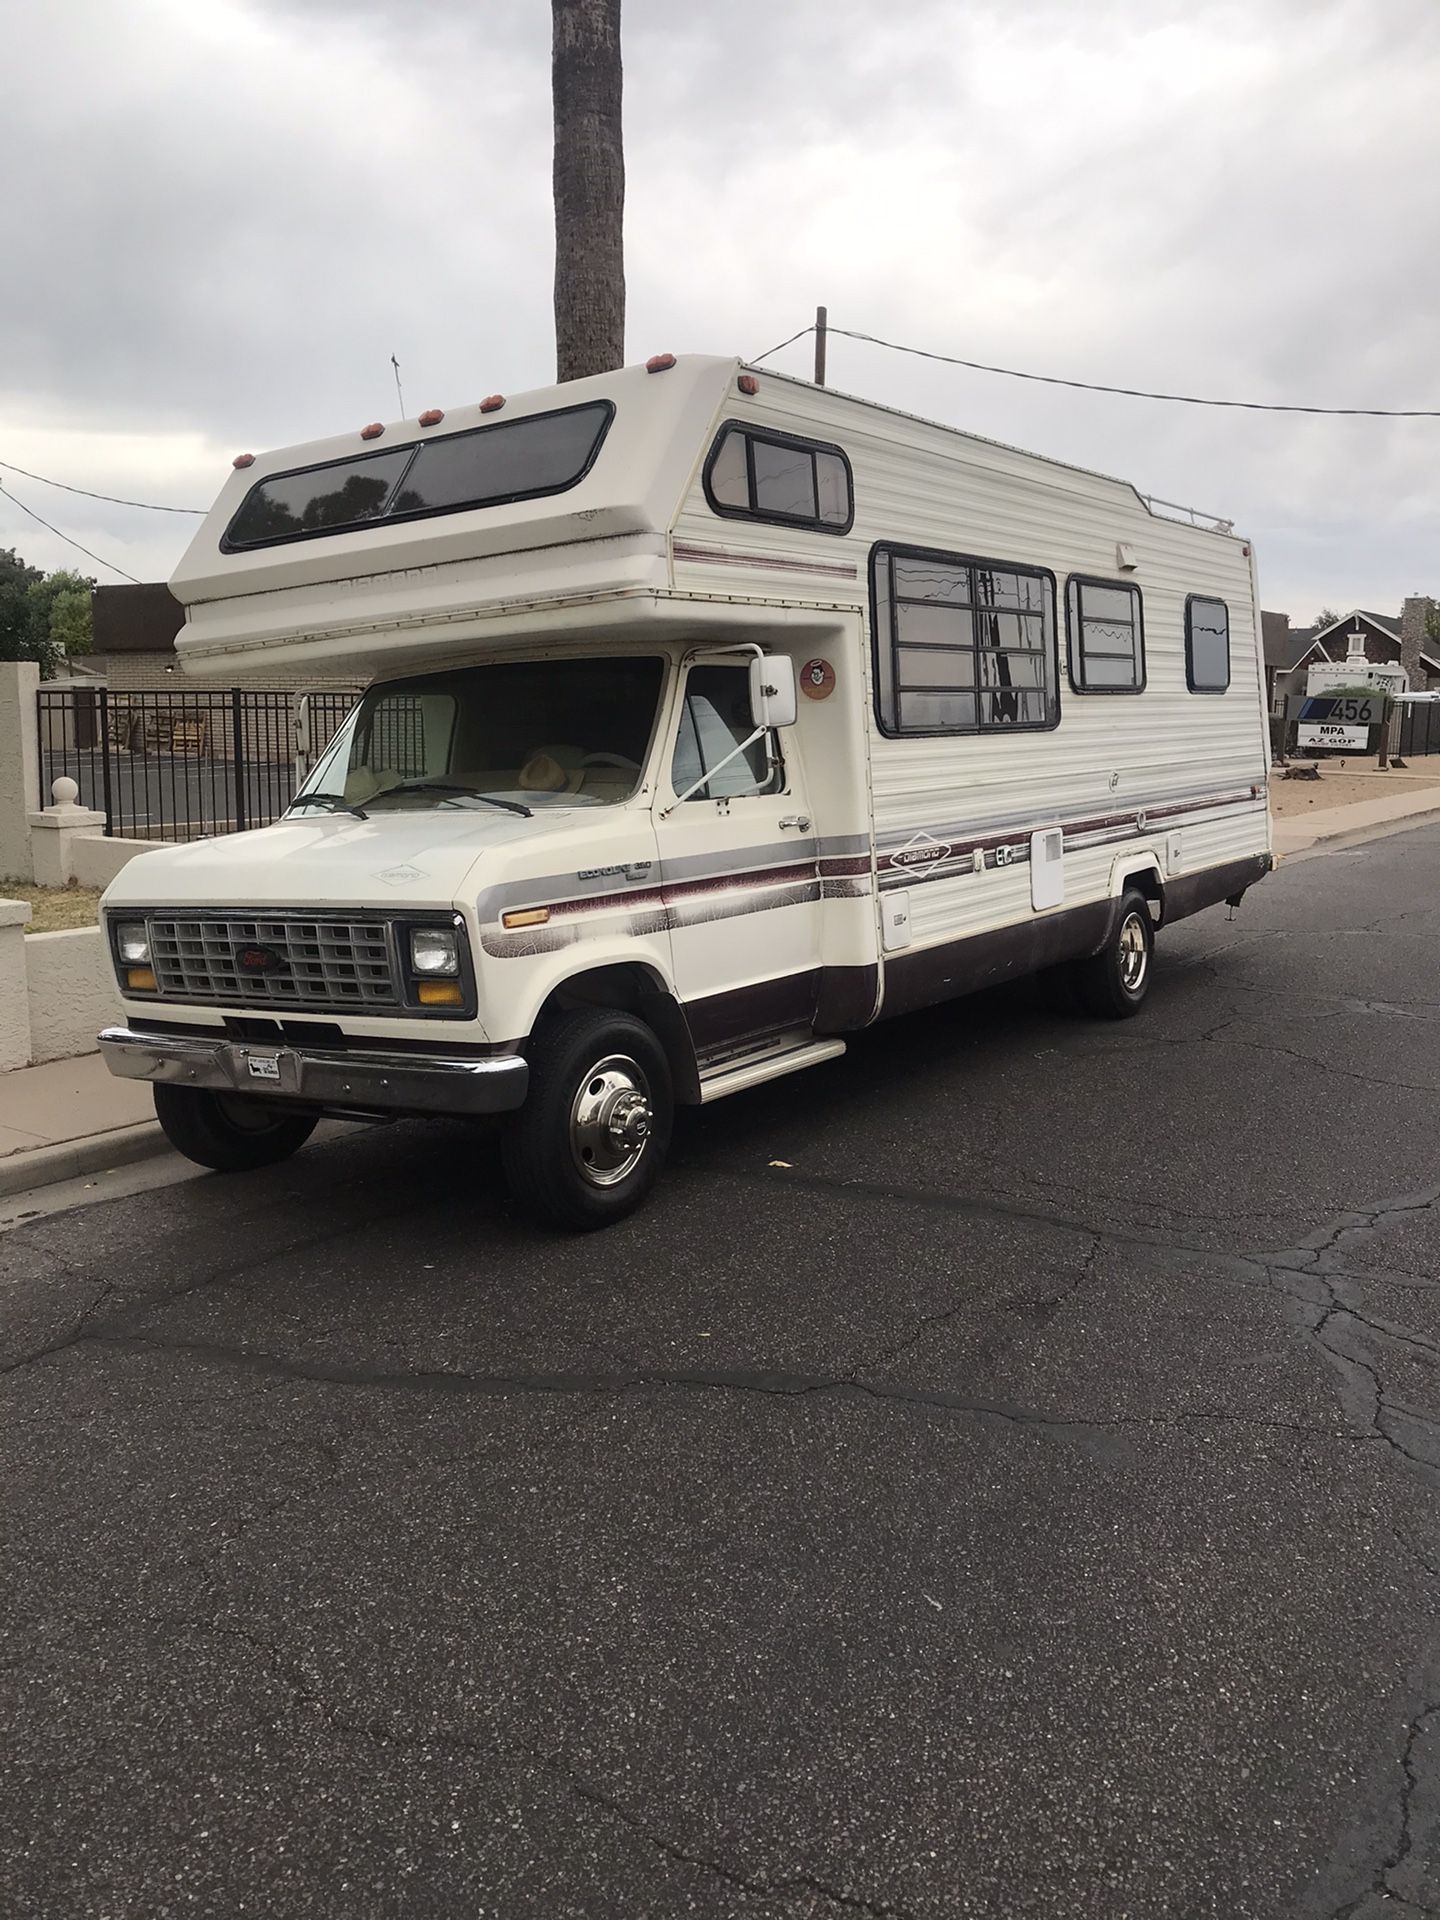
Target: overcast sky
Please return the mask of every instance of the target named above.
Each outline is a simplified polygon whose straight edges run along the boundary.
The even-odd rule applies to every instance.
[[[1380,407],[1440,407],[1440,0],[625,0],[629,358],[665,349],[759,354],[828,306],[834,323],[983,361],[1102,382],[1250,399]],[[0,459],[82,486],[186,506],[208,506],[237,450],[281,445],[397,414],[389,355],[399,355],[408,413],[547,383],[552,374],[548,4],[531,0],[0,0],[6,49],[0,80],[8,296],[0,307]],[[1394,608],[1407,591],[1440,592],[1440,421],[1315,420],[1208,410],[1037,387],[833,340],[832,385],[1132,480],[1143,490],[1231,517],[1258,542],[1264,603],[1305,621],[1323,604]],[[194,523],[90,502],[0,473],[43,518],[140,578],[166,576]],[[45,567],[85,562],[0,498],[0,541]],[[774,363],[806,372],[808,341]]]

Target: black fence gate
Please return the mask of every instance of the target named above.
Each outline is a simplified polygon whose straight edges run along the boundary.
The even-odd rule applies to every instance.
[[[297,778],[323,751],[359,696],[342,691],[290,692],[233,689],[119,693],[101,689],[41,689],[37,695],[42,808],[51,804],[51,783],[63,774],[77,780],[80,804],[105,813],[105,833],[128,838],[186,840],[268,824],[280,816],[293,798]]]

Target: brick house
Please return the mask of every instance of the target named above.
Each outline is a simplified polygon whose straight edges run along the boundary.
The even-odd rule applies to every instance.
[[[1268,708],[1271,713],[1282,713],[1288,694],[1304,691],[1309,667],[1324,663],[1340,664],[1357,652],[1374,665],[1401,663],[1408,672],[1411,691],[1440,691],[1440,643],[1431,642],[1426,633],[1427,616],[1435,609],[1436,601],[1425,596],[1409,596],[1397,616],[1357,609],[1321,627],[1291,628],[1288,614],[1261,612]],[[1356,635],[1363,644],[1352,648]]]

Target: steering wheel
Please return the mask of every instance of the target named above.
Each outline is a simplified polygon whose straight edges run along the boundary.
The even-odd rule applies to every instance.
[[[595,752],[583,756],[579,764],[582,769],[597,766],[607,766],[630,772],[638,773],[641,769],[638,763],[625,756],[608,752]]]

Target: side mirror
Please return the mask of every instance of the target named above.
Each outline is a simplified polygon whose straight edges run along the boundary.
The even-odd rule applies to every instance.
[[[749,686],[752,723],[756,729],[784,728],[795,724],[797,717],[797,690],[794,663],[787,654],[771,654],[751,660]]]

